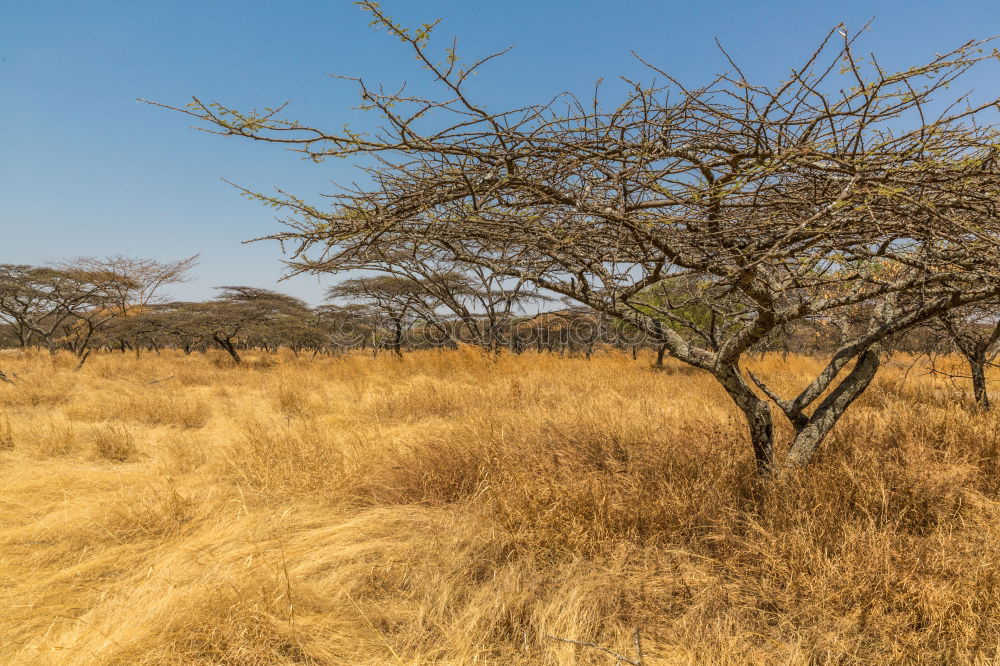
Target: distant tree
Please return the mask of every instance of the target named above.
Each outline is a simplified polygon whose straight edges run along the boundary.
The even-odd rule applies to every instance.
[[[255,335],[259,339],[268,335],[273,327],[278,326],[289,318],[302,316],[308,312],[308,308],[304,302],[294,297],[265,289],[245,286],[225,286],[216,288],[221,292],[215,299],[206,302],[177,304],[174,309],[174,316],[179,315],[185,329],[199,332],[229,354],[236,364],[243,363],[238,348],[240,340]]]
[[[132,311],[126,316],[117,317],[106,323],[95,336],[96,342],[95,347],[103,346],[111,350],[116,350],[122,353],[132,349],[138,357],[144,348],[157,348],[163,345],[161,338],[166,336],[161,324],[159,311],[153,306],[148,306],[141,311]]]
[[[312,350],[314,355],[324,348],[329,343],[329,337],[326,331],[319,327],[318,322],[313,316],[287,316],[273,323],[267,330],[267,337],[270,341],[271,346],[276,349],[283,346],[289,349],[297,356],[304,350]]]
[[[22,347],[31,344],[36,340],[44,344],[53,354],[58,347],[57,340],[65,322],[73,319],[72,312],[89,306],[92,300],[91,290],[80,284],[78,276],[56,268],[21,265],[0,265],[0,313],[8,322]]]
[[[188,273],[197,263],[198,255],[170,262],[116,255],[105,258],[82,258],[63,264],[63,269],[80,271],[90,276],[93,281],[101,284],[104,300],[116,311],[124,314],[145,308],[156,302],[164,286],[185,282],[188,278]]]
[[[142,312],[153,303],[164,286],[185,281],[187,272],[196,264],[197,256],[173,262],[163,262],[147,259],[136,259],[119,255],[102,259],[94,258],[81,258],[59,265],[59,269],[75,286],[77,307],[63,307],[74,324],[67,328],[67,341],[80,360],[79,368],[85,362],[90,352],[92,339],[99,330],[113,320]]]
[[[376,247],[364,255],[344,261],[339,270],[361,270],[389,276],[408,282],[413,292],[411,306],[418,315],[439,334],[456,342],[470,343],[495,350],[506,344],[505,331],[510,323],[523,314],[523,308],[530,303],[542,303],[549,299],[539,294],[534,286],[524,280],[497,274],[485,267],[457,263],[441,252],[429,252],[427,247],[413,246],[385,252]],[[451,326],[444,318],[456,318],[460,326]],[[416,298],[421,291],[425,297]],[[399,288],[403,288],[403,282],[398,282]]]
[[[357,303],[344,305],[329,303],[315,307],[315,325],[323,334],[328,344],[342,351],[356,348],[365,349],[370,339],[374,343],[375,333],[368,320],[366,306]]]
[[[359,312],[376,336],[375,348],[388,347],[396,356],[402,356],[402,347],[405,334],[419,321],[438,322],[437,303],[418,283],[411,279],[385,275],[347,279],[327,290],[327,298],[332,301],[341,300],[364,307]]]
[[[202,313],[198,303],[172,302],[158,305],[151,308],[147,315],[154,329],[153,335],[159,335],[169,340],[187,355],[196,350],[205,351],[208,345],[212,343],[208,329],[202,325],[198,315]]]
[[[131,315],[144,310],[154,303],[159,291],[163,286],[183,281],[186,273],[195,263],[195,257],[175,262],[165,262],[116,256],[105,259],[83,258],[48,267],[0,265],[0,315],[8,320],[21,345],[25,346],[38,338],[53,353],[61,343],[70,348],[80,359],[80,367],[85,362],[96,333],[114,319]]]
[[[928,328],[935,336],[938,350],[956,352],[962,356],[968,367],[976,406],[982,411],[989,411],[991,407],[988,390],[986,374],[987,368],[994,364],[1000,352],[1000,304],[994,301],[990,301],[952,310],[929,322]]]

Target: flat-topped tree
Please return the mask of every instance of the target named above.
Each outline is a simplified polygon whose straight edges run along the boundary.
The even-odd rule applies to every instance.
[[[328,301],[343,301],[364,307],[360,315],[374,335],[373,344],[376,348],[387,345],[397,356],[402,356],[403,336],[420,320],[432,326],[442,327],[443,333],[447,331],[437,311],[439,304],[418,282],[408,278],[389,275],[375,275],[348,279],[328,289],[327,294]]]
[[[81,258],[47,267],[0,265],[0,316],[9,319],[22,346],[40,339],[53,352],[61,342],[69,347],[84,362],[89,352],[94,335],[113,320],[142,312],[155,303],[163,287],[184,281],[186,274],[196,262],[196,257],[170,262],[114,256],[106,258]]]
[[[373,271],[396,279],[397,290],[411,292],[411,300],[419,295],[416,306],[420,314],[445,341],[469,343],[494,350],[506,343],[505,332],[529,303],[541,304],[547,300],[531,282],[498,274],[483,266],[456,261],[451,252],[433,251],[432,247],[414,244],[405,248],[371,247],[363,254],[339,264],[337,271],[354,270]],[[445,325],[442,319],[444,313],[458,320]],[[311,266],[302,265],[303,270],[314,270]]]
[[[503,111],[487,110],[468,94],[467,78],[493,55],[463,68],[450,48],[442,63],[429,54],[429,25],[414,33],[395,24],[374,2],[361,2],[376,24],[404,42],[443,90],[440,100],[387,92],[359,80],[362,105],[383,117],[382,129],[372,134],[325,130],[281,119],[278,111],[245,113],[196,99],[182,111],[203,120],[210,132],[284,144],[317,161],[330,157],[364,156],[368,184],[336,192],[332,207],[315,206],[291,195],[246,194],[288,211],[288,229],[273,238],[295,245],[293,270],[338,271],[370,252],[402,251],[414,246],[558,293],[638,328],[666,345],[672,357],[712,373],[745,416],[758,471],[768,474],[775,464],[771,400],[793,424],[796,434],[783,466],[804,465],[848,405],[865,390],[879,366],[879,341],[938,315],[998,293],[998,201],[996,99],[975,103],[949,92],[969,69],[996,58],[975,41],[901,72],[886,72],[872,56],[861,60],[842,25],[832,31],[802,66],[774,87],[750,82],[736,65],[705,86],[690,88],[652,67],[664,84],[626,83],[627,93],[614,105],[562,95],[550,103]],[[761,380],[762,398],[742,363],[748,351],[794,322],[818,319],[843,333],[822,371],[794,397],[784,397]],[[656,306],[648,293],[689,276],[706,286],[688,307]],[[686,310],[697,315],[683,323],[692,336],[664,324],[664,317],[683,318]]]
[[[367,309],[364,305],[356,303],[345,305],[332,304],[328,303],[315,307],[315,324],[318,329],[323,332],[327,346],[331,345],[341,351],[357,348],[365,349],[368,339],[374,339],[376,334],[369,322]]]
[[[170,304],[161,311],[160,320],[166,331],[180,339],[193,340],[201,339],[210,340],[227,353],[237,365],[243,364],[238,349],[239,342],[254,336],[258,338],[267,337],[273,328],[311,316],[311,311],[305,302],[297,298],[267,289],[245,286],[223,286],[216,288],[220,293],[211,301]],[[185,349],[192,343],[186,342]]]
[[[73,292],[66,300],[75,299],[74,305],[65,304],[62,310],[71,317],[72,326],[67,329],[67,343],[80,360],[79,370],[90,354],[91,343],[96,333],[116,319],[145,312],[151,306],[161,302],[161,293],[164,287],[186,281],[188,272],[197,264],[198,255],[175,261],[163,261],[135,258],[119,255],[103,258],[83,257],[57,265],[58,270],[65,277],[64,284],[70,284]]]

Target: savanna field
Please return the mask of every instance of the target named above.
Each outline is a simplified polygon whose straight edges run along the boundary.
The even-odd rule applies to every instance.
[[[242,368],[220,353],[95,354],[78,373],[70,355],[3,353],[0,367],[17,381],[0,388],[0,664],[66,664],[616,664],[607,652],[551,637],[593,643],[636,661],[635,630],[648,664],[989,664],[1000,660],[1000,418],[974,413],[953,383],[895,356],[832,432],[816,465],[770,483],[753,479],[750,447],[738,413],[714,379],[671,362],[656,371],[649,356],[598,354],[591,360],[532,353],[494,357],[465,350],[338,358],[248,353]],[[819,368],[816,360],[774,355],[750,362],[753,369],[788,394]]]

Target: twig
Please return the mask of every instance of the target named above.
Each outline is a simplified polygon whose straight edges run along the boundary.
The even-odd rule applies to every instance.
[[[633,636],[634,643],[637,655],[635,660],[629,658],[597,644],[578,640],[558,637],[546,634],[546,638],[557,641],[569,643],[585,647],[593,648],[608,654],[616,659],[616,662],[620,662],[634,666],[642,666],[642,656],[641,633],[637,627]]]

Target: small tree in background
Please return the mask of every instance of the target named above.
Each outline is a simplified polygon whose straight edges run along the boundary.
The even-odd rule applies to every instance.
[[[216,298],[209,302],[178,304],[174,311],[180,315],[185,327],[192,327],[226,351],[237,365],[243,364],[238,349],[240,341],[252,336],[267,337],[273,328],[280,326],[288,320],[308,315],[308,308],[302,300],[270,290],[246,286],[226,286],[216,288],[221,292]]]
[[[987,384],[986,372],[1000,354],[1000,306],[994,300],[960,308],[950,311],[931,321],[928,327],[935,335],[938,351],[957,351],[965,361],[969,370],[967,378],[971,380],[975,405],[982,411],[989,411],[991,407]]]
[[[185,281],[187,273],[197,263],[197,256],[173,262],[164,262],[148,259],[137,259],[118,255],[103,259],[83,258],[64,263],[58,267],[74,286],[76,292],[73,297],[76,307],[64,307],[73,324],[67,330],[67,342],[80,360],[78,368],[84,364],[91,350],[91,342],[95,334],[113,320],[141,313],[154,303],[163,287]]]
[[[404,336],[418,321],[431,322],[440,325],[436,301],[420,284],[409,278],[382,275],[345,280],[327,291],[329,300],[342,300],[362,306],[361,315],[374,334],[373,349],[387,348],[401,358]]]
[[[91,290],[80,284],[80,277],[56,268],[19,265],[0,265],[0,312],[11,325],[21,345],[26,346],[37,342],[44,345],[52,354],[57,350],[60,333],[67,321],[73,319],[73,312],[89,306],[92,298]]]

